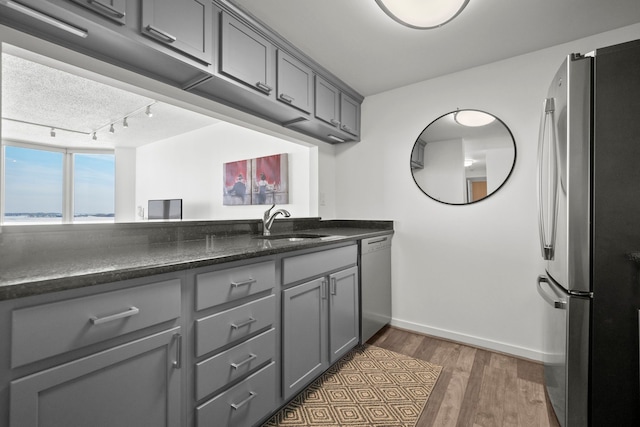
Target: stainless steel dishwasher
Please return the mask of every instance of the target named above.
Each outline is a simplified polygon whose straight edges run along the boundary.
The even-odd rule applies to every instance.
[[[361,240],[361,258],[360,262],[361,286],[360,292],[361,298],[361,311],[360,342],[364,343],[383,327],[390,322],[391,316],[391,242],[392,234],[365,239]]]

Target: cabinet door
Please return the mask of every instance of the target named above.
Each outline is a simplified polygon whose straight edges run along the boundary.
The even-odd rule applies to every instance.
[[[300,390],[319,374],[325,370],[326,364],[326,306],[327,292],[326,279],[321,278],[287,289],[283,291],[283,321],[282,330],[283,352],[283,393],[286,400]]]
[[[329,287],[330,291],[329,304],[329,339],[330,361],[331,364],[335,362],[358,343],[359,339],[359,317],[358,278],[357,267],[353,267],[333,274],[329,277]]]
[[[279,49],[277,55],[277,80],[278,100],[297,108],[307,113],[311,112],[313,93],[313,72],[309,67]]]
[[[267,95],[271,94],[274,86],[274,64],[275,48],[268,40],[249,27],[225,13],[221,13],[221,39],[220,43],[221,55],[220,72],[241,82]]]
[[[315,76],[315,117],[336,127],[340,126],[340,93],[337,88],[325,80],[318,76]]]
[[[359,103],[343,93],[340,93],[340,129],[354,136],[359,136],[360,130],[360,105]]]
[[[120,24],[125,24],[125,20],[126,0],[70,0],[81,5],[107,18]]]
[[[177,327],[13,381],[10,386],[10,427],[108,427],[119,426],[177,427],[181,425],[180,394],[181,343],[180,328]]]
[[[142,0],[142,33],[177,50],[189,55],[208,64],[212,64],[212,51],[213,41],[212,37],[213,19],[212,1],[202,0]]]

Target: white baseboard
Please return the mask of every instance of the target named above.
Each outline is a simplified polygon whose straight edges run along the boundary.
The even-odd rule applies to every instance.
[[[438,328],[431,327],[424,325],[393,318],[391,321],[391,326],[423,334],[458,342],[485,349],[535,361],[541,362],[543,359],[543,353],[539,351],[495,341]]]

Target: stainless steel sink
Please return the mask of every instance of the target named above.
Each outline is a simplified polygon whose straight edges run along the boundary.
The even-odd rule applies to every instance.
[[[314,239],[320,239],[325,238],[330,236],[328,235],[319,234],[301,233],[289,233],[285,234],[281,234],[263,235],[252,236],[256,239],[273,240],[281,240],[298,241]]]

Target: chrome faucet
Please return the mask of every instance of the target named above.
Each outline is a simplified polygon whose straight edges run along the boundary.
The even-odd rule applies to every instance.
[[[279,209],[271,213],[271,210],[275,207],[274,203],[269,209],[264,212],[263,217],[263,235],[267,236],[271,234],[270,229],[276,216],[281,213],[284,217],[290,217],[291,215],[287,210],[283,209]]]

